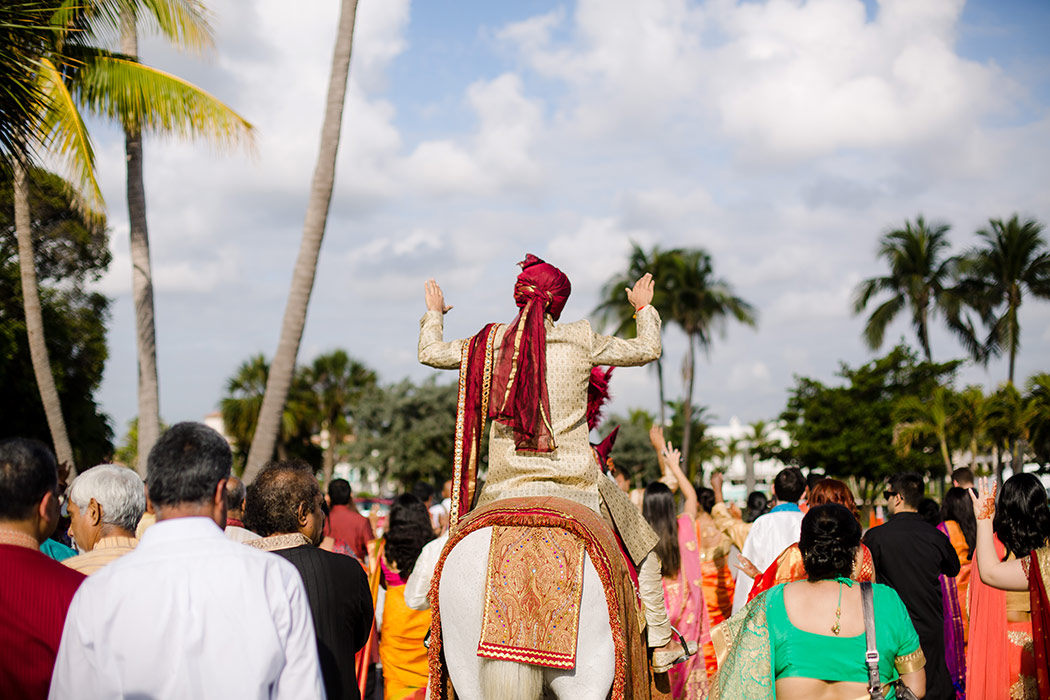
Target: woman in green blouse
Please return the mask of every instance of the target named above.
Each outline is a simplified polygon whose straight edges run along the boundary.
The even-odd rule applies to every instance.
[[[719,669],[713,684],[711,697],[747,700],[860,700],[868,697],[865,657],[866,646],[860,587],[850,577],[862,535],[857,520],[849,510],[835,503],[812,508],[803,520],[799,546],[809,579],[776,586],[750,602],[743,610],[711,633],[719,656]],[[879,668],[887,700],[895,698],[891,684],[899,678],[920,697],[925,693],[924,659],[915,630],[900,597],[889,587],[873,583],[877,649],[880,655]]]

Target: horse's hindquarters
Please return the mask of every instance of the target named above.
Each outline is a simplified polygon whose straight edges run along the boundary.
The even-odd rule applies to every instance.
[[[439,601],[442,642],[446,666],[457,696],[469,700],[484,698],[481,680],[483,664],[506,664],[477,656],[482,633],[492,529],[485,527],[466,535],[446,556],[439,583]],[[576,665],[571,671],[533,666],[542,672],[544,681],[560,697],[584,700],[607,698],[615,673],[613,640],[604,588],[589,558],[585,554],[583,564],[583,579],[576,647]],[[527,672],[515,683],[515,690],[524,690],[532,673]],[[522,697],[505,689],[496,697]],[[489,674],[493,678],[500,678],[507,674],[502,672]]]

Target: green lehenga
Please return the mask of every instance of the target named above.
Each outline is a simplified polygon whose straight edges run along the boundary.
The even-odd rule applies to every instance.
[[[775,700],[775,682],[766,607],[767,591],[756,597],[734,616],[720,624],[711,631],[718,661],[718,669],[710,682],[710,699],[715,700]]]

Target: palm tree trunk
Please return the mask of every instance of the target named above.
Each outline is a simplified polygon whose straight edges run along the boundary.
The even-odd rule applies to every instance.
[[[946,468],[946,474],[950,475],[953,467],[952,465],[950,453],[945,436],[941,436],[939,440],[940,444],[941,455]]]
[[[971,438],[970,442],[971,464],[971,470],[976,470],[977,466],[977,438],[975,433]]]
[[[686,390],[683,407],[684,429],[682,443],[682,463],[691,480],[696,476],[691,468],[690,457],[692,425],[692,397],[695,371],[695,338],[693,334],[689,334],[689,347],[685,372]]]
[[[125,126],[127,173],[126,184],[130,234],[130,253],[132,264],[132,288],[135,311],[138,364],[138,425],[136,469],[140,475],[145,475],[147,458],[160,433],[159,400],[159,385],[156,361],[155,315],[144,187],[142,140],[141,130],[137,127]],[[125,8],[122,17],[121,51],[128,56],[137,56],[137,34],[134,14]]]
[[[273,451],[292,378],[316,271],[316,266],[325,229],[334,184],[335,168],[352,46],[357,0],[341,0],[341,8],[334,49],[318,158],[313,176],[300,249],[294,271],[290,292],[283,319],[279,344],[272,363],[258,424],[250,450],[243,480],[250,484]]]
[[[659,410],[660,411],[659,416],[661,428],[662,427],[666,426],[666,404],[664,386],[664,381],[662,367],[662,358],[658,358],[656,361],[656,369],[658,377],[658,381],[659,401],[660,405]]]
[[[754,453],[752,450],[752,446],[749,445],[747,449],[744,453],[745,465],[745,480],[746,492],[749,494],[755,490],[756,482],[754,468]]]
[[[1010,316],[1008,323],[1009,329],[1009,360],[1008,381],[1013,386],[1014,380],[1015,360],[1018,341],[1019,329],[1017,323],[1018,317],[1017,308],[1019,301],[1015,302],[1013,292],[1011,291],[1009,314]]]
[[[919,328],[920,340],[927,362],[932,364],[932,355],[929,340],[927,315],[924,307]]]
[[[326,487],[331,480],[335,464],[335,455],[336,437],[330,428],[327,430],[328,438],[327,447],[323,450],[322,463],[323,479],[322,483]]]
[[[18,245],[22,292],[28,341],[33,369],[58,462],[70,465],[72,475],[76,473],[73,454],[62,412],[60,400],[52,372],[45,340],[41,306],[35,268],[35,258],[33,249],[29,197],[29,187],[27,165],[17,153],[12,159],[13,172],[15,223]]]

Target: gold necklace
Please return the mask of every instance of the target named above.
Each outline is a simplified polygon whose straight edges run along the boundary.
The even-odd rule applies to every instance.
[[[839,636],[841,627],[840,625],[841,611],[842,589],[842,581],[839,581],[839,595],[838,602],[835,614],[835,623],[831,626],[831,630],[834,635]]]

